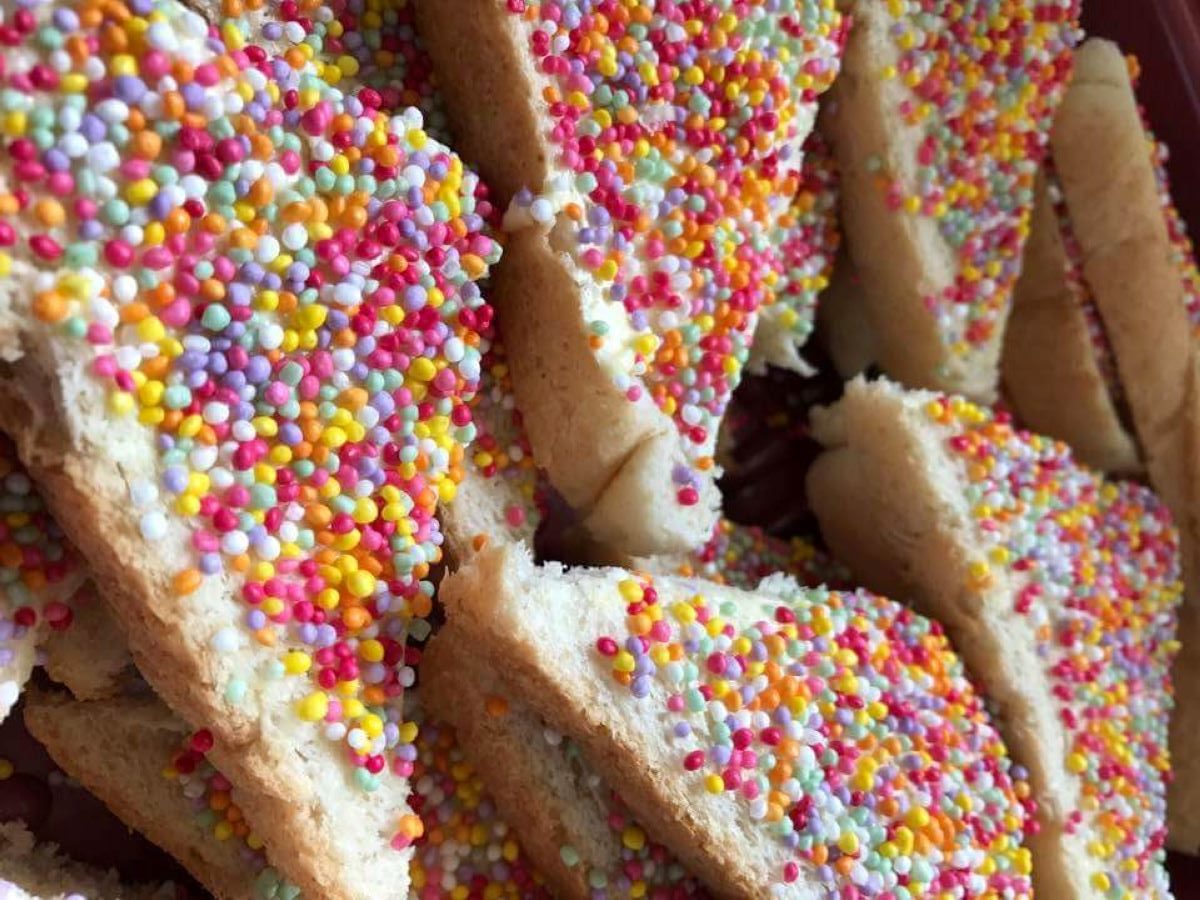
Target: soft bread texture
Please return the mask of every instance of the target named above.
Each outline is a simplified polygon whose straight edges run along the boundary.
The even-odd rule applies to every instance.
[[[1013,307],[1005,338],[1002,368],[1005,393],[1024,423],[1034,430],[1067,441],[1081,460],[1104,472],[1133,473],[1141,469],[1140,453],[1134,437],[1125,428],[1111,388],[1100,366],[1084,303],[1092,301],[1067,278],[1072,266],[1045,176],[1040,177],[1029,237],[1025,250],[1022,274],[1015,289]]]
[[[170,853],[221,900],[253,900],[255,872],[243,857],[237,840],[219,841],[197,820],[195,809],[178,784],[165,777],[164,770],[189,737],[189,729],[155,697],[125,697],[89,702],[72,701],[65,696],[31,691],[25,709],[26,724],[33,735],[44,744],[57,764],[103,801],[122,820]]]
[[[73,619],[69,627],[61,631],[51,631],[44,642],[45,668],[52,679],[66,686],[75,698],[81,700],[96,700],[114,696],[119,693],[129,677],[133,666],[126,639],[108,608],[89,583],[72,598]]]
[[[422,696],[455,730],[461,748],[479,773],[506,820],[516,828],[523,849],[559,896],[585,898],[591,895],[596,877],[612,890],[617,888],[623,858],[621,836],[607,823],[614,806],[610,788],[583,758],[581,751],[517,699],[504,682],[500,670],[491,667],[463,630],[448,624],[428,646],[422,665]],[[566,847],[575,853],[563,855]]]
[[[0,824],[0,895],[9,900],[170,900],[176,895],[171,884],[154,886],[122,885],[114,871],[105,872],[75,862],[63,856],[56,846],[48,844],[39,845],[19,820]]]
[[[909,94],[898,79],[882,80],[879,71],[898,62],[898,53],[889,33],[892,21],[883,0],[861,0],[853,4],[854,19],[841,74],[832,90],[827,126],[842,176],[842,219],[846,242],[863,286],[862,301],[873,333],[876,361],[892,376],[910,385],[956,391],[985,401],[995,397],[1003,327],[998,328],[995,338],[966,357],[952,357],[923,301],[953,282],[957,261],[930,218],[898,214],[889,209],[870,161],[879,160],[906,185],[916,182],[916,149],[924,131],[901,122],[895,111]]]
[[[735,793],[709,793],[699,777],[689,777],[678,764],[682,756],[704,744],[694,734],[672,730],[672,717],[666,710],[667,687],[652,679],[646,695],[636,702],[596,655],[596,636],[623,633],[627,612],[618,587],[631,576],[622,569],[564,570],[557,566],[535,567],[526,550],[516,547],[488,549],[446,580],[441,591],[457,641],[488,660],[515,695],[557,730],[579,742],[587,761],[611,785],[617,785],[635,817],[719,897],[828,897],[829,886],[746,813]],[[737,618],[736,610],[743,609],[748,621],[798,589],[788,578],[760,588],[758,595],[693,580],[656,577],[653,584],[664,604],[703,592],[706,602]],[[790,882],[780,880],[783,864],[791,859],[799,864]]]
[[[681,551],[699,545],[712,530],[720,506],[713,480],[719,473],[714,467],[699,478],[697,504],[680,506],[670,476],[676,465],[687,465],[682,439],[673,421],[645,397],[631,404],[589,346],[589,311],[610,303],[601,286],[572,262],[563,239],[565,216],[554,229],[526,228],[512,235],[494,279],[492,298],[505,325],[505,339],[512,354],[514,383],[536,455],[568,503],[578,510],[595,537],[618,551],[641,555]],[[477,164],[503,205],[522,187],[538,191],[562,180],[549,135],[554,125],[544,98],[547,81],[532,65],[525,28],[502,0],[426,0],[417,4],[422,38],[437,68],[444,97],[464,157]],[[811,128],[811,120],[798,128],[797,141]]]
[[[1079,808],[1081,785],[1063,763],[1070,749],[1045,659],[1039,656],[1035,622],[1028,616],[1014,614],[1014,599],[1030,582],[1028,576],[997,568],[986,591],[973,588],[970,575],[972,562],[987,554],[965,493],[963,479],[941,445],[946,438],[924,416],[923,407],[937,397],[927,392],[906,392],[886,382],[868,383],[859,378],[848,385],[846,395],[836,406],[814,414],[814,434],[829,450],[814,463],[808,475],[808,494],[826,540],[837,557],[869,588],[913,600],[920,612],[943,621],[955,647],[998,710],[998,725],[1015,759],[1028,769],[1038,805],[1040,832],[1030,838],[1036,893],[1053,898],[1105,896],[1092,882],[1101,869],[1086,847],[1094,835],[1067,827],[1068,812]],[[1045,601],[1052,622],[1060,612],[1047,593]]]
[[[409,785],[400,778],[383,779],[380,789],[369,795],[353,785],[337,748],[296,718],[292,710],[305,689],[296,679],[263,680],[236,705],[224,692],[234,673],[256,672],[276,658],[273,650],[245,640],[234,653],[214,649],[217,634],[242,618],[238,581],[228,574],[210,577],[186,600],[172,600],[171,580],[179,563],[192,553],[188,523],[173,518],[165,539],[150,546],[141,536],[130,495],[132,483],[158,481],[158,467],[152,432],[132,419],[114,419],[105,413],[103,390],[80,355],[72,354],[44,328],[30,323],[19,341],[25,355],[3,373],[0,404],[23,459],[68,536],[89,563],[98,588],[116,614],[138,668],[164,700],[193,726],[211,729],[218,743],[212,757],[238,787],[241,806],[281,861],[283,875],[315,896],[350,899],[377,897],[378,883],[393,884],[397,898],[406,895],[410,852],[393,850],[389,844],[397,817],[404,812]]]

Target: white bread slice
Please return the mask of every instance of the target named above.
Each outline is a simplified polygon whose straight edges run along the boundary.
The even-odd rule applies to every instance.
[[[1107,336],[1080,269],[1079,246],[1063,208],[1061,187],[1049,164],[1039,179],[1029,241],[1026,245],[1022,273],[1014,292],[1013,309],[1005,336],[1002,369],[1005,392],[1022,422],[1033,430],[1067,441],[1082,462],[1109,473],[1137,473],[1141,468],[1140,454],[1134,437],[1125,428],[1119,406],[1124,400]]]
[[[1196,327],[1200,291],[1193,248],[1171,200],[1160,153],[1140,116],[1129,65],[1115,44],[1093,38],[1081,48],[1074,80],[1055,123],[1052,140],[1055,165],[1073,227],[1082,249],[1083,271],[1113,348],[1119,374],[1151,483],[1170,505],[1181,532],[1189,588],[1187,613],[1181,617],[1181,638],[1186,647],[1200,640],[1200,625],[1195,588],[1200,570],[1200,448],[1196,438],[1200,424],[1200,385]],[[1200,715],[1200,689],[1189,674],[1193,665],[1183,653],[1177,678],[1179,709],[1171,728],[1178,769],[1170,789],[1171,846],[1194,853],[1200,846],[1200,765],[1194,750],[1195,722]]]
[[[753,594],[701,581],[671,578],[637,579],[623,569],[563,570],[557,566],[535,567],[523,548],[505,547],[486,550],[444,581],[441,592],[451,623],[476,654],[486,657],[520,701],[582,747],[591,766],[619,790],[638,820],[719,896],[823,897],[867,873],[838,858],[861,849],[855,834],[833,834],[815,810],[835,808],[822,769],[804,748],[823,743],[824,714],[833,715],[838,690],[861,691],[867,713],[851,719],[879,735],[876,760],[894,783],[893,803],[876,804],[875,813],[855,813],[880,825],[894,814],[902,845],[925,818],[908,807],[924,805],[919,790],[896,763],[923,741],[922,727],[937,721],[962,740],[962,754],[926,771],[956,796],[960,789],[972,796],[970,820],[987,807],[990,852],[972,844],[962,820],[940,824],[964,844],[945,859],[965,868],[957,873],[941,872],[924,842],[881,850],[915,854],[902,863],[911,878],[948,877],[972,897],[1005,883],[1017,896],[1028,892],[1028,856],[1020,847],[1026,812],[1001,744],[937,627],[893,604],[870,595],[804,591],[788,579],[776,579]],[[748,636],[736,653],[754,655],[754,640],[768,641],[793,614],[820,634],[837,635],[852,621],[863,643],[836,657],[850,668],[821,668],[820,652],[804,638],[790,645],[802,658],[783,659],[754,683],[703,675],[742,665],[724,654],[734,644],[702,636]],[[760,694],[761,717],[735,708],[734,694],[762,692],[781,670],[789,672],[830,701],[810,704],[797,696],[784,705],[797,716],[778,731],[770,725],[789,719],[774,705],[783,695]],[[703,600],[710,624],[689,630],[695,644],[657,678],[649,661],[672,655],[658,639],[627,637],[627,627],[670,638]],[[783,791],[747,800],[754,788],[722,789],[738,783],[732,769],[779,766],[785,756],[796,783],[776,767]],[[899,644],[912,640],[942,672],[934,678],[905,663],[891,673],[887,697],[867,686],[879,681],[870,661],[913,659]],[[786,846],[791,822],[806,820],[816,846],[814,863]],[[894,656],[877,646],[890,620]],[[651,655],[635,660],[628,651],[644,639]],[[712,751],[723,763],[706,762],[705,751],[714,740],[721,745]],[[767,802],[780,804],[774,827],[753,817],[777,815]],[[974,791],[986,781],[994,786],[987,802]],[[694,701],[701,707],[694,713],[668,711]],[[962,706],[943,705],[944,691],[952,691]],[[821,684],[820,670],[837,683]],[[770,645],[783,652],[786,638]],[[680,678],[671,689],[663,677]]]
[[[121,884],[115,871],[104,872],[65,858],[53,844],[36,844],[34,838],[19,821],[0,823],[0,895],[9,900],[169,900],[176,895],[171,885],[150,886]]]
[[[458,745],[482,778],[484,786],[520,838],[521,847],[559,896],[585,898],[598,891],[613,897],[658,896],[662,891],[673,897],[696,896],[700,888],[676,860],[633,821],[620,798],[588,764],[576,743],[557,732],[516,697],[502,679],[502,670],[492,668],[461,629],[449,624],[429,643],[422,661],[421,697],[454,727]]]
[[[121,697],[89,702],[74,701],[63,695],[31,691],[25,705],[25,721],[31,733],[43,744],[58,765],[106,804],[122,820],[174,856],[193,875],[222,900],[251,900],[263,896],[254,887],[263,865],[261,852],[252,853],[240,838],[216,839],[214,815],[199,804],[208,798],[198,793],[190,798],[179,781],[167,778],[175,759],[190,746],[191,730],[153,696]],[[279,880],[269,871],[260,883],[263,888]],[[202,779],[197,775],[194,784],[200,789]]]
[[[1068,69],[1070,48],[1077,38],[1077,5],[1045,0],[1013,6],[1011,16],[996,16],[988,4],[930,6],[875,0],[857,0],[851,4],[854,18],[842,74],[832,93],[828,128],[842,175],[842,218],[846,241],[860,276],[880,366],[893,377],[910,385],[956,391],[985,401],[995,398],[1002,340],[1012,287],[1019,272],[1021,247],[1033,199],[1033,180]],[[976,303],[965,304],[950,295],[970,261],[997,267]],[[1002,41],[1019,60],[1019,73],[1011,70],[1007,57],[962,46],[959,35],[965,32],[982,45]],[[959,248],[969,233],[974,241],[987,234],[996,238],[981,261]],[[918,153],[927,137],[940,149],[931,158],[937,170],[921,163]],[[972,84],[988,85],[992,92],[984,103],[967,97]],[[957,209],[952,194],[964,188],[977,194]],[[971,205],[987,201],[996,207],[984,213]],[[938,201],[949,204],[949,214],[939,219]],[[915,48],[907,62],[901,44]],[[915,197],[917,210],[900,209]],[[954,166],[965,169],[963,176],[951,176]],[[944,109],[930,95],[946,97]],[[1004,90],[1019,80],[1023,90]]]
[[[96,702],[73,702],[64,697],[33,692],[26,713],[31,729],[46,745],[60,765],[108,804],[121,818],[175,855],[202,883],[221,898],[299,900],[300,892],[266,864],[271,852],[248,828],[239,828],[240,816],[223,812],[231,795],[235,807],[241,796],[199,751],[190,730],[153,697],[125,697]],[[485,896],[509,896],[545,900],[551,896],[467,759],[452,729],[424,711],[427,706],[413,691],[406,698],[419,731],[411,765],[414,788],[413,805],[424,823],[425,834],[414,855],[408,900],[436,900],[466,890]],[[112,765],[114,754],[120,754],[121,765]],[[455,697],[454,707],[470,705]]]
[[[867,585],[912,599],[920,611],[943,621],[963,659],[998,710],[998,723],[1016,760],[1028,769],[1038,804],[1039,834],[1032,839],[1036,891],[1051,897],[1107,897],[1115,890],[1141,897],[1169,897],[1164,862],[1168,719],[1172,705],[1169,669],[1176,650],[1175,613],[1182,592],[1178,539],[1165,506],[1146,487],[1108,481],[1075,463],[1064,444],[1016,430],[968,401],[859,380],[850,383],[840,404],[814,415],[815,434],[828,449],[808,475],[809,497],[830,547]]]
[[[315,621],[308,637],[295,619],[278,629],[250,624],[257,620],[242,598],[243,580],[236,564],[244,555],[234,550],[226,573],[202,579],[197,590],[187,595],[198,570],[184,568],[199,555],[194,545],[196,521],[189,521],[155,497],[158,487],[168,484],[161,437],[134,415],[115,415],[124,408],[153,405],[172,429],[164,407],[136,392],[114,391],[92,372],[96,357],[124,359],[117,367],[137,367],[157,350],[161,360],[186,341],[178,341],[181,311],[143,319],[138,327],[119,326],[118,305],[126,309],[138,293],[136,280],[121,281],[103,262],[100,270],[63,272],[72,268],[65,255],[59,262],[42,259],[35,240],[48,237],[42,224],[29,214],[16,222],[21,239],[14,271],[39,270],[28,280],[13,280],[8,296],[22,337],[5,336],[8,347],[20,340],[25,355],[10,371],[9,408],[24,409],[25,400],[38,409],[15,423],[25,455],[35,461],[61,518],[71,518],[68,528],[96,574],[103,593],[113,601],[136,658],[149,680],[192,725],[213,728],[225,758],[224,767],[242,791],[242,802],[286,862],[289,877],[315,895],[336,899],[405,895],[411,835],[405,834],[407,785],[402,775],[392,775],[387,764],[398,748],[391,720],[376,735],[374,724],[399,717],[399,692],[411,675],[401,663],[372,664],[370,680],[338,675],[342,687],[367,699],[366,705],[342,705],[347,722],[301,722],[302,716],[321,721],[321,704],[330,707],[316,667],[303,677],[275,677],[287,668],[286,651],[324,639]],[[348,630],[333,639],[355,655],[358,644],[379,638],[392,650],[402,642],[407,619],[427,606],[429,586],[420,582],[439,555],[437,533],[431,517],[441,482],[454,482],[450,458],[467,434],[452,414],[474,388],[478,362],[469,315],[486,316],[475,282],[495,258],[497,245],[482,234],[487,207],[475,202],[477,180],[444,148],[426,139],[419,114],[412,110],[379,118],[322,81],[311,66],[295,70],[281,63],[247,67],[230,58],[216,66],[217,83],[198,93],[199,83],[187,94],[206,108],[214,134],[228,126],[242,149],[227,145],[221,154],[235,156],[250,147],[271,157],[270,165],[256,167],[245,159],[242,173],[260,175],[271,183],[274,203],[258,202],[247,177],[230,186],[236,199],[206,193],[211,184],[192,185],[216,207],[228,208],[229,216],[206,215],[209,229],[220,230],[219,249],[247,239],[262,258],[261,266],[280,268],[286,278],[273,271],[263,273],[263,289],[251,288],[247,261],[236,263],[240,286],[259,299],[252,328],[240,336],[274,357],[262,356],[268,375],[285,377],[278,367],[287,361],[309,364],[320,389],[333,396],[307,408],[299,402],[303,387],[281,388],[290,397],[280,405],[227,386],[237,399],[210,411],[219,417],[247,408],[231,416],[243,425],[235,443],[223,435],[217,457],[224,455],[220,466],[201,449],[198,457],[188,453],[182,464],[200,470],[186,473],[186,481],[204,494],[214,484],[206,466],[213,465],[230,477],[229,454],[238,452],[231,444],[254,443],[259,428],[247,420],[265,415],[261,404],[272,407],[282,419],[292,403],[300,405],[300,417],[319,427],[320,444],[338,451],[335,461],[362,452],[356,463],[389,456],[384,447],[405,428],[413,430],[413,447],[425,484],[408,486],[419,512],[395,499],[400,508],[395,541],[375,535],[392,552],[370,555],[360,550],[365,567],[383,564],[380,580],[362,575],[342,583],[336,600],[325,597]],[[215,59],[220,44],[202,20],[168,0],[160,0],[152,8],[163,24],[150,33],[193,71],[210,72],[205,61]],[[281,532],[281,541],[267,534],[244,559],[260,584],[267,576],[269,562],[277,570],[300,562],[287,545],[304,541],[283,523],[275,524],[274,512],[290,515],[306,511],[272,491],[276,499],[252,502],[273,507],[237,513],[241,533],[255,532],[255,514],[267,521],[263,528]],[[391,362],[370,362],[375,371],[397,365],[385,390],[397,396],[406,375],[411,376],[407,399],[397,400],[396,425],[385,428],[386,437],[367,430],[392,416],[370,417],[360,402],[367,393],[383,393],[378,386],[367,392],[346,371],[365,363],[357,357],[366,355],[364,325],[376,347],[374,353],[387,353]],[[357,180],[369,158],[359,155],[347,174],[356,200],[335,199],[343,154],[332,153],[338,131],[351,142],[381,139],[370,145],[382,166],[397,167],[397,182],[386,188],[393,179]],[[408,298],[409,309],[399,310],[394,290],[389,301],[368,274],[383,275],[394,268],[429,284],[422,300]],[[340,234],[353,248],[354,260],[319,262],[312,246],[334,230],[321,219],[321,208],[341,216],[333,224],[356,226]],[[358,500],[379,486],[365,476],[361,482],[348,478],[353,468],[338,469],[347,483],[324,481],[361,515],[370,516],[370,509],[360,510]],[[83,339],[56,324],[46,325],[27,313],[31,306],[40,309],[43,318],[54,319],[62,299],[67,313],[87,324],[91,338]],[[128,227],[104,232],[105,239],[122,233],[137,245],[152,227],[153,205],[148,213],[140,205]],[[282,438],[274,442],[269,474],[262,463],[249,469],[256,488],[269,488],[281,456],[293,459]],[[263,147],[256,116],[264,117],[270,105],[290,126],[273,130],[279,146]],[[115,176],[102,180],[100,186],[138,198],[147,185],[123,174],[135,169],[121,168]],[[342,537],[324,536],[337,546],[330,562],[357,563],[349,543],[361,536],[356,526]],[[287,304],[305,305],[305,299],[317,302],[326,324],[304,324],[305,315],[288,315]],[[315,268],[299,263],[283,269],[288,243],[305,243]],[[207,328],[209,338],[231,324],[210,326],[191,319],[189,301],[201,302],[194,289],[185,305],[191,340]],[[429,388],[420,378],[432,374],[415,364],[409,353],[430,354],[425,363],[445,364]],[[371,728],[365,742],[370,752],[358,755],[345,750],[351,740],[362,746],[354,720],[360,719]],[[385,208],[412,219],[410,231],[384,227]],[[308,174],[321,176],[321,169],[335,183],[306,198]],[[259,211],[275,221],[256,220],[272,234],[259,238],[257,231],[240,227],[243,217],[255,218]],[[302,76],[306,81],[297,108],[285,115],[290,86],[296,88]],[[427,302],[428,320],[409,318],[409,327],[400,328],[397,320]],[[342,408],[329,412],[347,427],[318,423],[325,402]],[[323,341],[335,347],[324,362],[305,354]],[[394,204],[368,202],[371,192],[403,194]],[[309,223],[285,235],[284,219],[294,213]],[[154,89],[141,94],[156,120],[154,103],[168,103]],[[300,299],[269,287],[277,278],[281,287],[299,282]],[[32,293],[50,288],[51,309],[41,309]],[[363,315],[355,329],[338,320],[356,310]],[[69,215],[56,234],[62,239],[78,225]],[[180,386],[187,380],[179,370],[168,369],[166,380]],[[377,518],[389,519],[388,503],[375,501]],[[96,174],[81,162],[72,164],[80,178]],[[172,155],[181,136],[166,138],[164,153]],[[232,260],[206,259],[218,274]],[[314,584],[292,571],[292,588]],[[407,341],[405,349],[380,347],[389,340]],[[175,79],[158,79],[154,87],[166,92]],[[98,341],[114,353],[97,353],[87,342]],[[232,283],[224,296],[232,306],[238,305]],[[100,103],[107,88],[83,94]],[[35,93],[37,101],[54,104],[58,97]],[[327,583],[341,579],[328,569],[320,577]],[[121,15],[121,9],[105,7],[100,16]],[[417,403],[432,391],[439,394],[436,402]],[[359,230],[373,238],[359,242],[351,240]],[[271,93],[267,82],[273,78],[283,90]],[[408,411],[417,412],[420,424],[403,418]],[[16,60],[26,66],[35,47]],[[446,347],[459,341],[453,362]],[[347,126],[338,111],[344,110],[355,127]],[[356,292],[365,287],[371,299],[363,301]],[[307,266],[306,280],[297,275],[298,265]],[[315,484],[304,499],[309,501],[318,496]],[[139,370],[151,383],[146,396],[152,395],[154,378]],[[364,596],[370,596],[371,613],[365,614]],[[309,106],[312,115],[305,121],[300,109]],[[421,526],[407,526],[411,518],[422,518]],[[247,104],[246,91],[262,101]],[[151,507],[139,509],[131,494]],[[53,11],[43,7],[36,15],[49,17]],[[208,556],[209,569],[223,567]],[[315,462],[331,459],[321,450]],[[329,165],[322,167],[317,157],[324,154]],[[434,340],[447,342],[435,353]],[[92,66],[89,77],[106,70]],[[88,16],[85,28],[99,27]],[[183,198],[166,191],[172,203]],[[370,771],[381,761],[385,772]],[[420,189],[407,182],[423,179]],[[414,475],[405,475],[405,481],[418,482]],[[206,245],[193,233],[197,247]],[[210,295],[222,286],[209,285]],[[193,278],[209,281],[203,272]],[[201,334],[207,348],[213,343]]]
[[[651,396],[673,378],[657,360],[659,341],[672,338],[661,299],[644,311],[645,325],[625,310],[616,288],[628,289],[638,275],[663,276],[682,302],[672,315],[681,328],[706,321],[691,310],[707,277],[730,262],[727,244],[703,237],[655,262],[644,255],[646,237],[637,237],[623,253],[626,263],[615,286],[584,259],[592,249],[606,254],[613,242],[586,248],[593,217],[606,215],[593,188],[580,189],[563,141],[565,109],[547,99],[555,90],[575,104],[576,86],[558,75],[547,75],[535,45],[539,8],[492,0],[431,0],[417,4],[421,37],[435,65],[447,110],[465,158],[477,164],[502,203],[518,198],[505,220],[512,233],[492,285],[512,363],[513,380],[534,451],[553,483],[599,541],[622,553],[647,554],[682,551],[702,543],[714,526],[720,506],[712,457],[725,401],[738,379],[766,286],[749,299],[742,325],[724,330],[727,384],[716,386],[713,401],[682,399],[672,412]],[[663,88],[626,104],[632,140],[646,138],[647,162],[659,168],[658,180],[630,172],[621,196],[629,202],[640,191],[650,225],[669,227],[664,184],[687,186],[694,160],[711,161],[717,195],[728,181],[760,185],[765,195],[733,216],[733,204],[709,205],[713,228],[772,254],[767,235],[795,192],[801,145],[812,126],[816,96],[835,72],[841,18],[831,4],[821,4],[792,30],[811,29],[802,41],[787,36],[783,10],[763,7],[741,20],[722,20],[721,28],[737,31],[705,43],[694,40],[680,25],[644,6],[634,27],[648,31],[626,76],[601,64],[591,74],[598,90],[624,90],[637,71],[650,71]],[[756,95],[714,83],[704,94],[726,91],[737,108],[701,120],[718,141],[683,134],[676,123],[691,113],[676,108],[691,96],[698,108],[716,109],[681,79],[691,77],[672,61],[697,50],[695,72],[706,68],[721,80],[734,70],[716,59],[745,45],[761,53],[765,65],[782,64],[778,81],[787,88],[772,99],[778,118],[728,164],[716,157],[737,141],[723,130],[751,114],[741,101]],[[574,53],[567,27],[556,37],[551,26],[547,48],[557,41],[564,59]],[[606,41],[614,50],[625,23],[614,18]],[[582,115],[609,115],[600,99]],[[700,349],[691,348],[687,366],[695,367]],[[695,263],[676,255],[684,249],[697,254]],[[658,149],[671,137],[679,146],[664,152]]]

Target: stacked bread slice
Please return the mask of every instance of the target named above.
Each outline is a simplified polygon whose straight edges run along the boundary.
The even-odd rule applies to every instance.
[[[879,892],[897,883],[951,885],[965,897],[996,890],[1027,893],[1030,860],[1022,844],[1027,818],[1023,785],[937,626],[877,596],[803,590],[786,578],[764,583],[754,594],[701,581],[637,575],[620,569],[584,570],[538,569],[520,547],[488,549],[447,579],[441,592],[451,618],[436,642],[451,641],[490,661],[492,677],[561,733],[577,741],[590,764],[615,788],[640,822],[716,893],[733,896],[824,896],[832,888],[862,885]]]
[[[719,514],[713,455],[721,417],[748,358],[760,311],[791,268],[773,240],[799,188],[801,147],[815,120],[816,98],[836,76],[845,22],[833,3],[811,4],[802,17],[789,7],[754,2],[739,16],[719,3],[701,3],[690,26],[675,7],[624,6],[615,14],[564,13],[556,3],[508,3],[503,0],[430,0],[418,4],[418,17],[460,146],[507,205],[505,263],[496,270],[491,296],[501,314],[515,388],[535,454],[566,501],[579,510],[594,537],[619,552],[645,555],[689,550],[708,538]]]
[[[1040,831],[1033,839],[1035,886],[1049,896],[1105,896],[1114,889],[1138,896],[1169,896],[1165,863],[1168,720],[1172,709],[1171,665],[1177,650],[1175,613],[1183,591],[1179,539],[1165,504],[1144,486],[1110,481],[1076,463],[1066,445],[1015,429],[1006,419],[961,399],[857,380],[848,386],[845,398],[817,419],[817,434],[828,449],[808,473],[809,495],[829,545],[867,585],[911,598],[921,611],[944,622],[956,648],[997,709],[997,722],[1015,758],[1028,768],[1038,804]]]
[[[856,0],[843,73],[834,88],[829,126],[842,179],[842,212],[847,244],[859,277],[876,360],[889,375],[909,385],[955,391],[988,402],[996,397],[1002,341],[1034,199],[1034,181],[1048,142],[1049,129],[1070,73],[1072,48],[1079,38],[1077,2],[1046,0],[1012,5],[999,15],[994,4],[979,2],[935,4]]]
[[[404,894],[419,821],[406,809],[401,694],[412,677],[405,648],[407,627],[430,612],[428,572],[441,555],[436,503],[454,492],[463,444],[472,437],[467,406],[479,380],[478,334],[490,317],[477,285],[499,253],[484,223],[491,213],[476,179],[453,153],[429,137],[415,108],[384,112],[380,90],[359,85],[308,56],[245,43],[237,20],[210,23],[172,0],[136,6],[107,5],[97,15],[37,9],[36,33],[93,50],[94,61],[64,80],[42,77],[57,44],[26,34],[6,78],[26,86],[23,115],[38,107],[49,146],[23,139],[5,161],[4,183],[23,182],[28,204],[5,205],[5,225],[18,240],[5,252],[4,423],[126,632],[135,661],[152,686],[192,727],[210,729],[224,769],[239,786],[242,807],[282,861],[280,870],[312,896],[357,898]],[[127,28],[146,32],[134,45],[99,37]],[[102,210],[89,197],[114,198]]]

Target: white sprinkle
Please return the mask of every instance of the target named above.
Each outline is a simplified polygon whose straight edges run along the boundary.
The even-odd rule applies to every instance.
[[[545,198],[539,197],[533,201],[530,207],[530,214],[534,221],[540,224],[548,224],[554,219],[554,210],[550,201]]]
[[[243,532],[237,530],[228,532],[221,537],[221,548],[224,553],[232,556],[236,556],[246,552],[249,545],[248,536]]]
[[[153,510],[141,516],[140,525],[140,530],[144,539],[148,541],[157,541],[163,539],[167,533],[167,522],[164,514],[158,510]]]
[[[258,336],[259,340],[259,345],[266,350],[273,350],[278,348],[282,343],[284,336],[284,332],[282,327],[276,323],[267,323],[261,329]]]
[[[209,424],[222,424],[228,420],[230,412],[227,404],[215,401],[204,404],[202,415],[205,422]]]
[[[228,626],[221,629],[214,634],[211,643],[213,648],[221,652],[231,652],[237,649],[239,645],[239,634],[235,628]]]
[[[159,494],[158,487],[152,482],[145,480],[137,480],[132,483],[130,487],[130,494],[133,504],[137,507],[144,507],[158,500]]]
[[[308,235],[305,226],[299,223],[293,223],[284,228],[282,235],[282,244],[290,250],[298,250],[306,246],[308,239]]]

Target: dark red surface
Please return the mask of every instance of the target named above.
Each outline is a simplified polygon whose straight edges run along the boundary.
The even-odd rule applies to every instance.
[[[1083,0],[1083,21],[1088,33],[1114,40],[1126,51],[1138,55],[1143,74],[1139,94],[1156,135],[1169,146],[1171,153],[1169,168],[1176,203],[1191,227],[1194,237],[1200,225],[1200,0]]]
[[[1124,50],[1138,54],[1143,69],[1141,96],[1156,134],[1171,148],[1170,171],[1175,199],[1195,236],[1200,228],[1200,0],[1084,0],[1084,23],[1089,33],[1118,41]],[[732,412],[739,438],[725,482],[727,513],[736,520],[760,524],[779,534],[810,532],[812,524],[803,496],[803,474],[816,449],[805,430],[803,410],[813,404],[835,400],[839,385],[828,378],[801,380],[791,375],[774,374],[764,379],[749,379]],[[185,896],[204,896],[168,856],[127,829],[88,793],[54,776],[55,766],[22,727],[19,711],[0,727],[0,757],[14,764],[14,776],[0,782],[0,821],[24,817],[37,836],[60,843],[71,855],[83,861],[117,867],[131,880],[173,879],[185,885]],[[1172,884],[1178,899],[1200,898],[1200,859],[1171,855]]]

